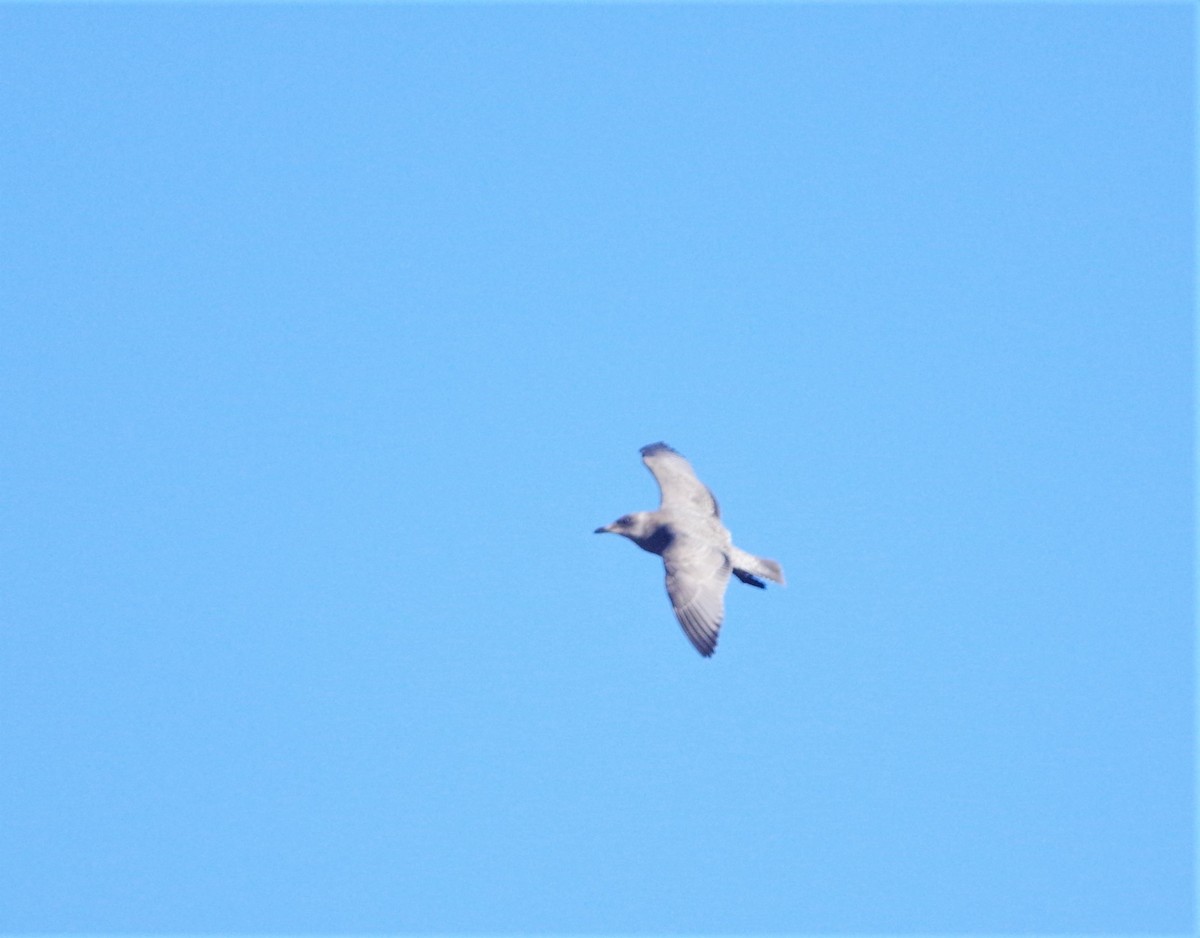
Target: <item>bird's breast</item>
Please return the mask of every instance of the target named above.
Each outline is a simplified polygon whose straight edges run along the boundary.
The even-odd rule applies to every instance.
[[[668,548],[675,539],[672,531],[668,525],[661,525],[635,540],[639,547],[649,552],[660,555]]]

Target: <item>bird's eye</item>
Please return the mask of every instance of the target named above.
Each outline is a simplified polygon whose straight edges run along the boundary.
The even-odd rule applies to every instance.
[[[630,515],[626,515],[621,517],[618,521],[617,524],[624,526],[631,524],[633,519]]]

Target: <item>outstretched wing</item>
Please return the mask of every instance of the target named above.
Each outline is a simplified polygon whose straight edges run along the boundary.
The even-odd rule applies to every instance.
[[[640,451],[644,462],[658,482],[661,494],[661,508],[667,510],[685,510],[708,516],[720,517],[719,507],[715,498],[709,490],[697,477],[686,459],[667,444],[659,442],[645,446]]]
[[[684,543],[668,549],[663,555],[666,572],[666,587],[676,616],[688,638],[702,656],[708,657],[714,653],[724,612],[723,606],[724,594],[730,578],[732,565],[727,555],[717,548],[708,546],[698,547]]]

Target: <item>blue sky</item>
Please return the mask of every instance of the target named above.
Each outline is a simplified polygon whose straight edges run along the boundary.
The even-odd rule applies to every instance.
[[[1193,351],[1193,9],[1185,4],[1,7],[0,12],[3,339],[0,343],[0,752],[0,931],[778,933],[1189,932],[1194,924]],[[787,589],[732,586],[718,655],[699,658],[670,615],[657,559],[591,529],[657,499],[636,449],[662,438],[686,454],[716,493],[739,544],[784,563]]]

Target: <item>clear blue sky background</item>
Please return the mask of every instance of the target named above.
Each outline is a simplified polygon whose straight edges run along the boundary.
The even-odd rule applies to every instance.
[[[30,7],[0,8],[1,234],[0,931],[1186,932],[1193,922],[1192,350],[1193,10],[1187,5]],[[662,438],[686,454],[718,496],[740,544],[783,561],[790,586],[761,592],[733,584],[717,657],[696,656],[669,613],[657,560],[592,528],[657,500],[636,448]]]

